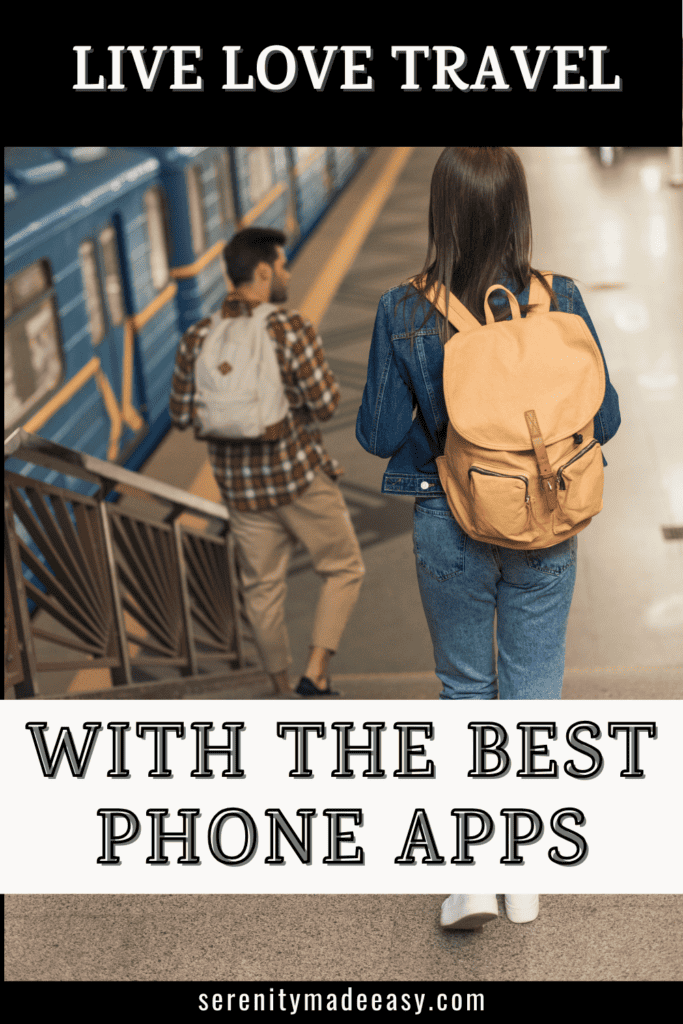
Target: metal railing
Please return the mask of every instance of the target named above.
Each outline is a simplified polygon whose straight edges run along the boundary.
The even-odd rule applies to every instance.
[[[227,508],[154,479],[28,433],[18,428],[5,441],[5,459],[14,458],[92,483],[97,489],[92,496],[5,471],[5,690],[13,686],[16,698],[132,698],[183,697],[265,677],[257,656],[245,650],[252,638],[240,601],[234,552]],[[59,681],[72,673],[95,669],[108,669],[111,685],[96,689],[59,689]]]

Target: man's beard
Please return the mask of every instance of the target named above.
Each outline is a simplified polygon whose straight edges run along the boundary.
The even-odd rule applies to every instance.
[[[278,283],[272,286],[269,300],[271,303],[278,304],[284,303],[287,299],[287,287],[279,283]]]

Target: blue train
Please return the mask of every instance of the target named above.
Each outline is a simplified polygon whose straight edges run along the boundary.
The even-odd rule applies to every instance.
[[[225,293],[219,254],[233,232],[252,223],[279,227],[288,235],[287,256],[291,258],[370,152],[368,147],[134,148],[30,148],[5,149],[5,437],[19,426],[74,449],[138,470],[170,427],[168,399],[177,342],[189,325],[215,311]],[[88,494],[88,483],[9,459],[5,468]]]

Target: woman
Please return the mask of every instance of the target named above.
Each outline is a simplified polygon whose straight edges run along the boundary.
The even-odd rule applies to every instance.
[[[452,514],[437,471],[436,458],[443,455],[448,421],[442,383],[444,346],[455,331],[430,301],[434,286],[454,294],[480,324],[485,324],[484,301],[489,286],[501,283],[515,295],[523,317],[527,313],[532,274],[550,296],[551,308],[582,316],[602,354],[597,335],[576,285],[566,276],[552,276],[552,286],[530,265],[532,234],[527,186],[522,163],[511,148],[446,148],[435,165],[431,184],[428,251],[423,270],[414,280],[387,291],[380,300],[370,350],[368,374],[355,434],[364,449],[390,461],[383,479],[382,492],[415,495],[414,541],[419,589],[434,648],[437,675],[443,686],[440,699],[560,699],[564,671],[566,628],[575,583],[577,536],[550,547],[531,551],[483,543],[468,537]],[[441,911],[445,927],[468,927],[497,915],[495,897],[449,897]],[[602,445],[615,435],[620,423],[618,399],[605,366],[606,394],[594,421],[594,436]],[[488,297],[496,320],[511,319],[510,304],[500,289]],[[534,919],[534,903],[524,909],[509,905],[508,914],[514,919]],[[497,664],[494,646],[494,614],[496,618]]]

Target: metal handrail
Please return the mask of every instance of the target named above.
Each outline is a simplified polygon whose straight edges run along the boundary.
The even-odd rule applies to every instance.
[[[220,520],[225,523],[229,522],[229,511],[221,504],[191,494],[181,489],[82,452],[64,446],[35,434],[29,433],[18,427],[4,442],[4,459],[16,458],[72,476],[101,484],[104,496],[117,488],[117,484],[146,493],[162,501],[170,503],[172,508],[166,520],[171,523],[181,512],[189,512]]]
[[[252,637],[241,606],[229,513],[225,506],[17,428],[4,442],[5,459],[14,458],[95,484],[98,492],[92,496],[15,473],[5,471],[5,688],[14,687],[15,697],[174,697],[235,685],[264,675],[263,668],[245,654],[245,641]],[[109,669],[112,686],[92,692],[41,692],[43,678],[51,673],[94,668]],[[112,502],[114,495],[127,496],[132,489],[163,504],[162,517],[144,514],[128,500]],[[205,530],[182,523],[183,512],[209,521]],[[54,659],[54,646],[70,651],[68,659]]]

